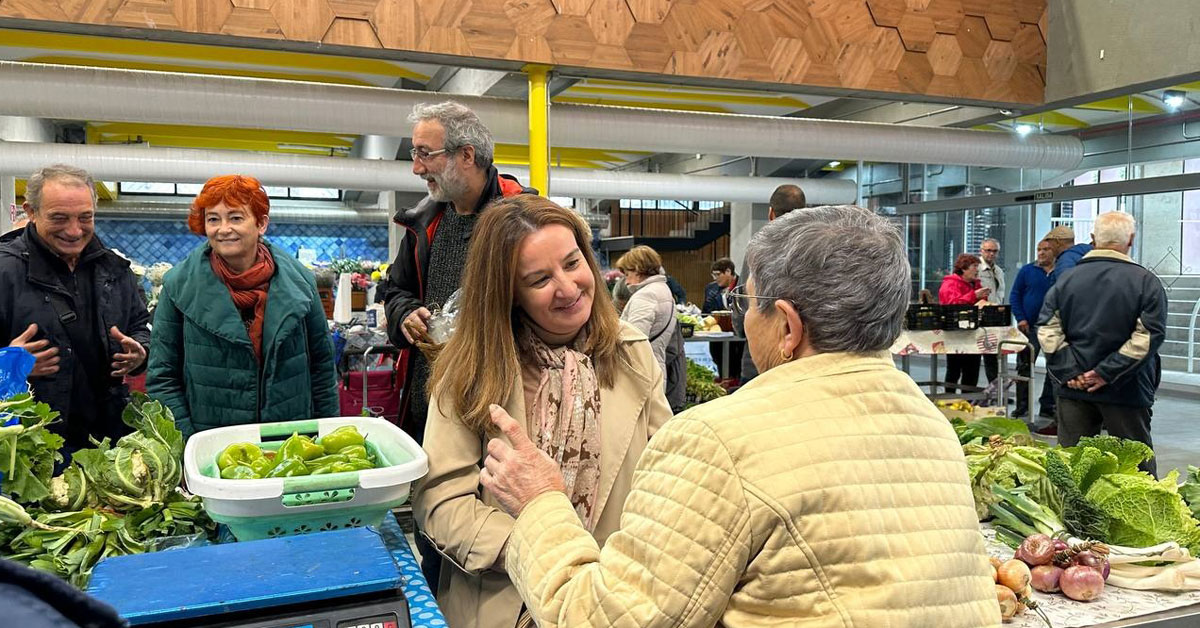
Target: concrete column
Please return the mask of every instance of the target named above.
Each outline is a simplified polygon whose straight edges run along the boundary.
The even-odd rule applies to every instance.
[[[1164,193],[1141,196],[1142,205],[1139,218],[1138,233],[1132,257],[1159,274],[1181,274],[1182,230],[1179,222],[1182,217],[1182,192]],[[1176,161],[1144,164],[1143,178],[1183,174],[1183,161]]]
[[[743,266],[746,251],[751,238],[755,232],[767,223],[769,206],[765,203],[731,203],[730,256],[736,267],[736,271],[743,280],[747,279]]]
[[[20,208],[16,206],[15,187],[15,178],[11,177],[0,177],[0,234],[6,233],[11,230],[15,218],[14,214],[20,212]]]

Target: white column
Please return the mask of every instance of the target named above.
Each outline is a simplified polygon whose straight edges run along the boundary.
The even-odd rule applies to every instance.
[[[19,212],[20,208],[15,205],[16,201],[15,190],[15,178],[11,177],[0,177],[0,234],[6,233],[12,229],[13,221],[13,209]]]
[[[742,266],[745,258],[745,254],[751,238],[755,232],[767,223],[768,211],[769,206],[765,203],[731,203],[730,251],[730,256],[736,267],[736,271],[743,280],[748,279]]]
[[[402,227],[394,222],[390,217],[394,215],[397,203],[395,192],[381,192],[379,196],[379,209],[385,210],[387,216],[389,216],[387,224],[388,234],[388,257],[386,261],[390,263],[394,262],[399,249],[402,238],[406,235],[406,230]]]
[[[27,142],[54,142],[54,126],[45,120],[27,117],[0,116],[0,141]],[[13,207],[16,203],[15,182],[15,177],[0,177],[0,234],[10,231],[13,223]],[[20,210],[18,206],[16,215],[20,216]]]

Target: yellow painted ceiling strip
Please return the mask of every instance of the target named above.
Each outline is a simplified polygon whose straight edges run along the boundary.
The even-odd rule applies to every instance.
[[[1179,85],[1174,87],[1174,89],[1189,91],[1200,91],[1200,81]]]
[[[1129,103],[1127,97],[1121,96],[1076,106],[1074,108],[1115,112],[1127,112],[1129,109]],[[1133,113],[1154,114],[1163,113],[1165,110],[1161,107],[1147,100],[1137,96],[1133,96]]]
[[[317,54],[183,43],[149,41],[140,39],[0,29],[0,43],[7,46],[135,56],[186,59],[227,63],[277,66],[329,72],[346,72],[404,78],[426,82],[430,77],[394,63],[382,60]]]
[[[810,106],[805,102],[789,96],[777,95],[756,95],[748,93],[709,93],[684,91],[667,88],[649,89],[630,89],[599,87],[584,85],[576,85],[565,91],[568,96],[594,95],[599,96],[643,97],[656,99],[698,101],[703,102],[804,109]]]
[[[231,128],[182,125],[101,122],[88,124],[88,131],[106,135],[145,135],[166,136],[182,138],[199,138],[222,139],[339,147],[351,147],[356,136],[313,132]]]
[[[694,103],[655,103],[623,99],[601,98],[584,98],[565,96],[560,95],[552,99],[553,102],[560,103],[604,105],[640,108],[721,113],[732,113],[729,109],[719,106]]]
[[[254,69],[206,67],[181,64],[171,64],[103,58],[67,56],[63,55],[41,55],[27,58],[22,60],[31,63],[41,63],[88,67],[98,67],[167,72],[179,72],[205,75],[232,76],[273,79],[361,86],[374,86],[369,82],[346,76],[281,72]]]
[[[1050,111],[1042,113],[1033,114],[1017,118],[1017,122],[1034,125],[1064,126],[1074,128],[1086,128],[1091,125],[1083,121],[1058,111]]]
[[[287,143],[219,138],[184,137],[150,135],[142,135],[102,134],[99,139],[99,144],[133,144],[144,143],[150,146],[157,147],[227,150],[238,150],[343,157],[348,153],[344,150],[337,150],[333,147],[323,147],[313,144],[311,148],[292,145]]]

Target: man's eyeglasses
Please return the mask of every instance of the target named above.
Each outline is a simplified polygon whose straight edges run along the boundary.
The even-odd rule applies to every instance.
[[[453,153],[456,149],[445,147],[438,150],[430,151],[423,148],[414,148],[410,150],[410,154],[413,160],[419,160],[423,162],[427,162],[432,158],[445,153]]]
[[[778,297],[762,295],[749,295],[745,293],[745,286],[741,285],[733,289],[728,292],[728,306],[733,313],[739,316],[745,316],[751,307],[753,299],[783,300],[791,301],[783,297]]]

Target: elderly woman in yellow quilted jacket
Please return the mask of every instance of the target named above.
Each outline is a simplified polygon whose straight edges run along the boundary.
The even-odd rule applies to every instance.
[[[888,350],[898,336],[909,297],[910,269],[898,231],[886,219],[854,206],[798,210],[767,225],[753,239],[748,254],[749,280],[733,304],[744,312],[750,353],[762,375],[729,396],[686,411],[669,421],[650,442],[638,464],[618,529],[600,549],[573,509],[555,464],[533,447],[519,425],[495,406],[491,416],[503,435],[489,442],[481,483],[516,519],[508,542],[506,569],[539,627],[620,626],[902,626],[973,627],[999,625],[1001,620],[962,452],[951,426],[908,376],[896,369]]]

